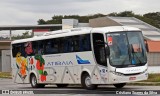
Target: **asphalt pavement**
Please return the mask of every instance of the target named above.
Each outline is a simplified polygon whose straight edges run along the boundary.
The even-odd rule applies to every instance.
[[[46,96],[47,93],[47,95],[58,96],[92,96],[124,96],[129,96],[133,95],[135,96],[142,95],[146,96],[147,95],[160,96],[160,86],[144,86],[126,85],[124,88],[120,89],[116,89],[114,86],[110,85],[103,85],[99,86],[96,90],[88,90],[84,89],[79,85],[71,85],[66,88],[58,88],[54,85],[48,85],[44,88],[36,88],[38,89],[32,88],[30,84],[17,84],[13,83],[12,79],[6,79],[0,78],[0,93],[4,96],[7,94],[11,94],[11,96],[14,94],[17,94],[25,96],[32,96],[29,94],[33,94],[39,96]]]

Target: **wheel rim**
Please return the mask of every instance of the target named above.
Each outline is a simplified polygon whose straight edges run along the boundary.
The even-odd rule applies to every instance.
[[[32,85],[35,86],[36,86],[37,82],[35,75],[33,78],[32,76]]]
[[[91,79],[88,75],[85,80],[85,83],[87,87],[90,87],[91,85]]]

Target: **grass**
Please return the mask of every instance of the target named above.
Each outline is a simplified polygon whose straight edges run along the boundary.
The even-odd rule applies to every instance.
[[[9,72],[0,72],[0,78],[12,78],[11,73]]]
[[[151,86],[159,86],[160,84],[160,74],[149,74],[148,79],[143,81],[140,81],[127,84],[129,85],[133,85],[146,86],[146,85]]]
[[[149,74],[148,80],[140,81],[143,82],[160,82],[160,74]]]

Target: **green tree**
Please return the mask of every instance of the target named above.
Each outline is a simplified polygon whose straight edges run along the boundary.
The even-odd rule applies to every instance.
[[[22,33],[21,37],[20,35],[16,36],[12,36],[12,40],[21,39],[29,38],[33,37],[33,34],[31,34],[30,36],[29,31],[25,31],[27,32]]]
[[[160,12],[155,12],[151,13],[148,13],[143,15],[143,17],[149,19],[149,24],[154,25],[156,27],[160,28]]]
[[[39,25],[44,24],[46,24],[46,21],[42,19],[40,19],[37,21]]]
[[[88,23],[89,21],[89,19],[98,18],[98,17],[111,16],[126,17],[133,17],[137,18],[158,28],[160,28],[160,12],[147,13],[147,14],[142,15],[136,14],[132,11],[124,11],[122,12],[117,13],[115,12],[111,13],[107,15],[102,14],[100,13],[92,15],[83,16],[75,15],[63,15],[65,16],[59,15],[54,15],[51,20],[44,21],[46,20],[40,19],[38,20],[38,24],[60,24],[62,23],[62,19],[78,19],[80,23]]]
[[[108,16],[117,16],[117,13],[115,12],[108,14]]]
[[[123,11],[125,12],[121,12],[117,14],[117,16],[126,17],[133,17],[135,14],[131,11]]]

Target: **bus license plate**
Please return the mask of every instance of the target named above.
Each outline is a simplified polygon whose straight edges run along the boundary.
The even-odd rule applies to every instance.
[[[136,77],[130,77],[129,80],[136,80]]]

